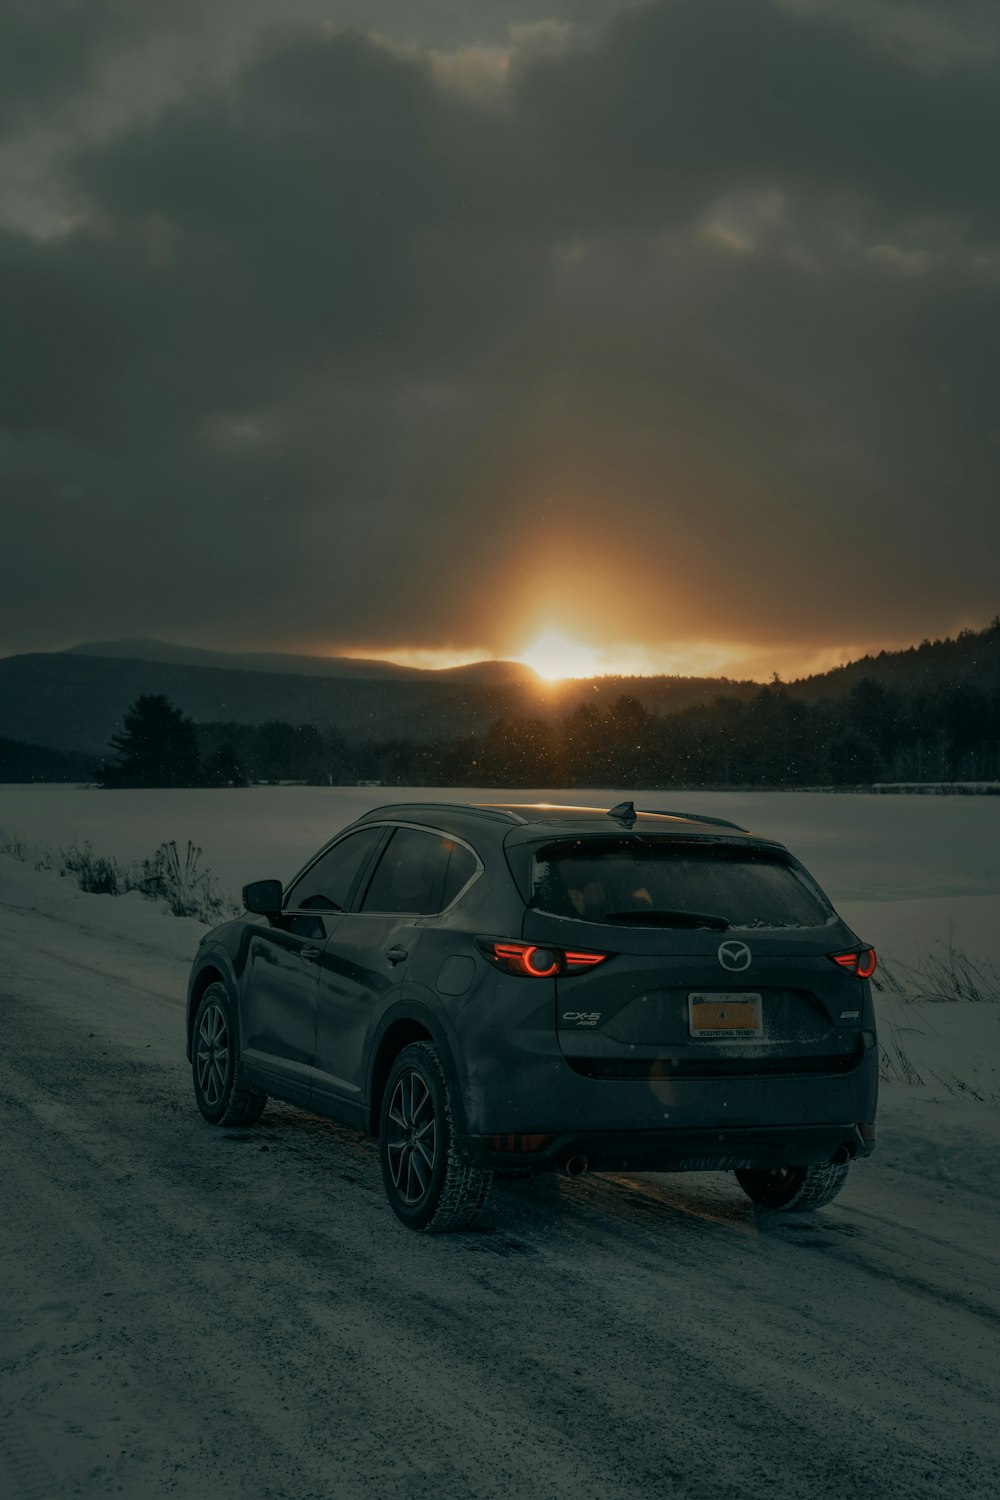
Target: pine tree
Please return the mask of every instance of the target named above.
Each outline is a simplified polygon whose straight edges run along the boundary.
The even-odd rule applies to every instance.
[[[162,695],[143,695],[138,698],[125,714],[123,732],[111,738],[110,748],[118,758],[118,765],[106,765],[103,778],[105,786],[124,787],[153,787],[194,786],[201,783],[201,770],[194,723]]]

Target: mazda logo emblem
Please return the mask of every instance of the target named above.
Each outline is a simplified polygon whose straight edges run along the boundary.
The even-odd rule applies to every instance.
[[[718,949],[718,957],[721,967],[733,971],[745,970],[750,966],[752,957],[750,949],[745,943],[738,941],[728,941],[722,943]]]

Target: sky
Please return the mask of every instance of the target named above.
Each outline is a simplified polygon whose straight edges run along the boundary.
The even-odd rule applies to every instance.
[[[1000,611],[1000,12],[991,0],[659,0],[9,0],[0,10],[0,655],[138,635],[213,647],[378,655],[433,665],[492,656],[548,661],[551,668],[793,677],[877,649],[984,625]]]

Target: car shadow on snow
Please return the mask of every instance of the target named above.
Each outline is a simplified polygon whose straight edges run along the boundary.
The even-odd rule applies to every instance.
[[[571,1178],[552,1173],[534,1177],[496,1177],[491,1196],[476,1226],[450,1238],[472,1252],[506,1257],[533,1255],[540,1244],[564,1236],[571,1239],[595,1231],[630,1237],[645,1230],[669,1234],[676,1245],[692,1239],[703,1244],[706,1235],[748,1235],[810,1249],[827,1248],[862,1231],[827,1211],[820,1215],[771,1212],[751,1205],[729,1172],[692,1174],[592,1174]],[[220,1140],[233,1148],[275,1152],[299,1171],[317,1168],[367,1192],[382,1193],[377,1142],[353,1128],[277,1101],[270,1101],[261,1122],[252,1128],[221,1132]]]

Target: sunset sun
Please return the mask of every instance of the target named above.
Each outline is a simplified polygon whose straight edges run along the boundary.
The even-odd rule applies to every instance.
[[[520,659],[545,679],[553,681],[566,678],[598,676],[603,670],[601,653],[589,646],[552,632],[540,636],[520,655]]]

